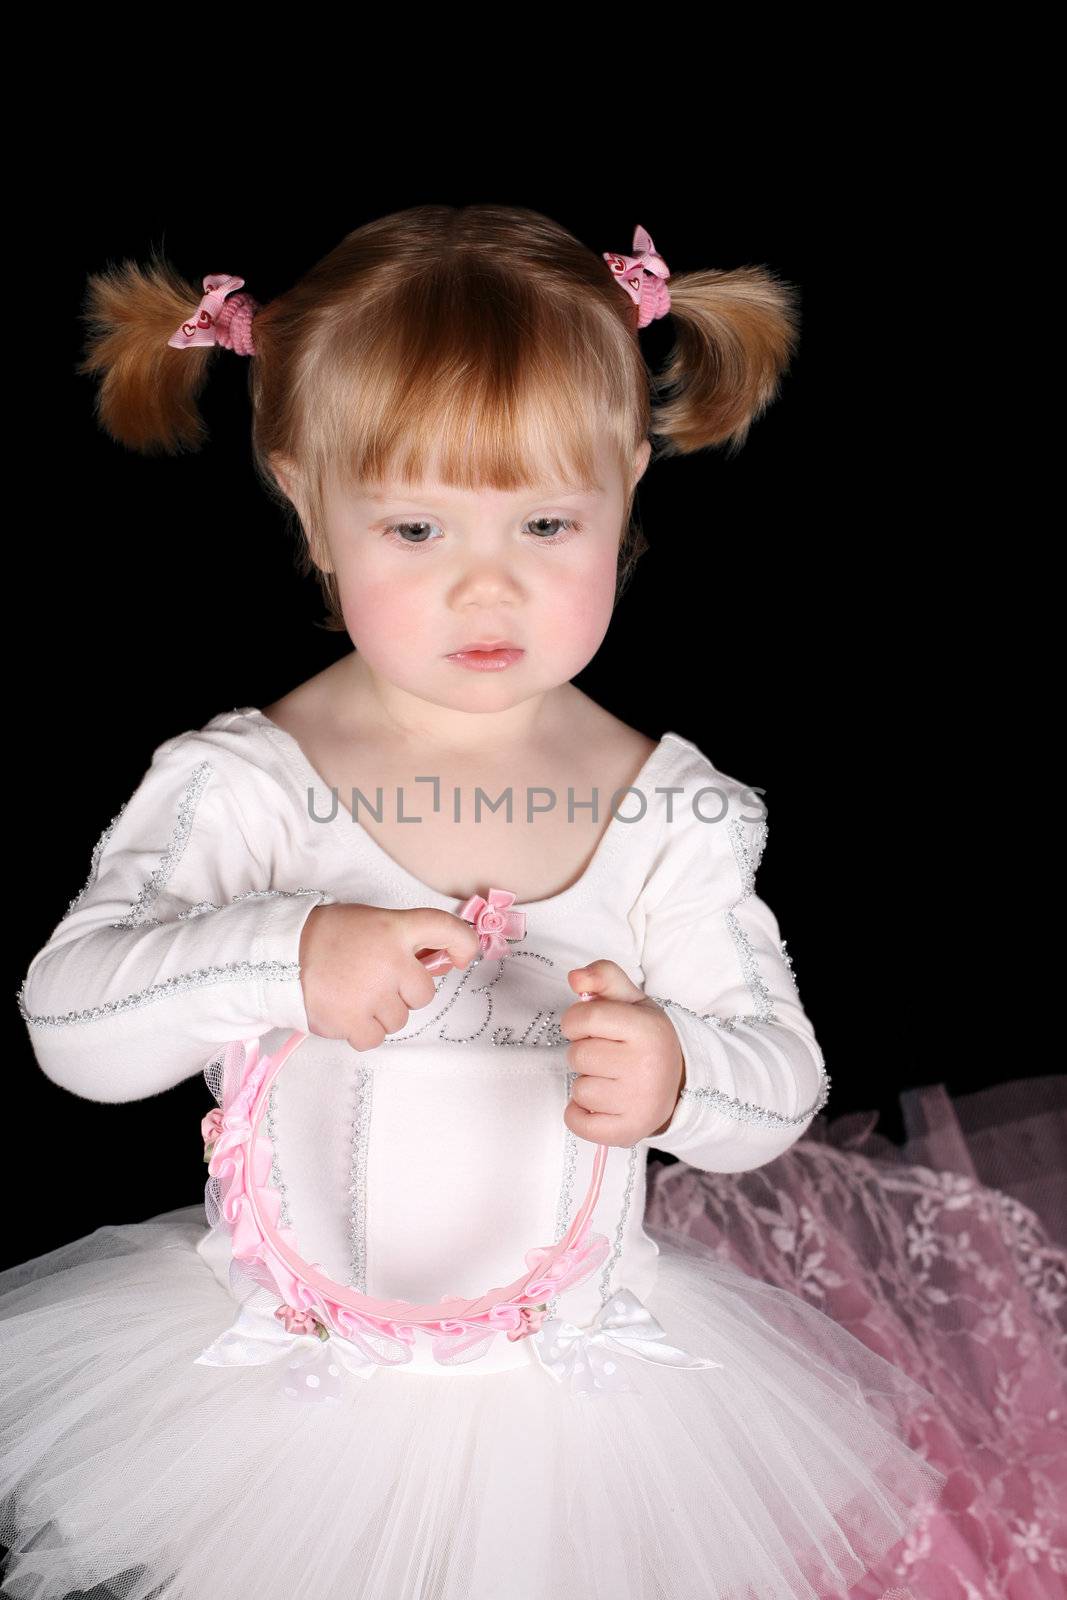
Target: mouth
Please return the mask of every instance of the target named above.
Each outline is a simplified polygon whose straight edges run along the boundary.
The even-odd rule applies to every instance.
[[[524,653],[523,649],[514,645],[507,641],[478,641],[467,645],[456,651],[448,654],[446,658],[464,667],[485,670],[501,670],[521,659]]]
[[[451,654],[457,654],[475,652],[490,652],[500,650],[516,650],[520,648],[511,641],[497,639],[486,641],[472,641]]]

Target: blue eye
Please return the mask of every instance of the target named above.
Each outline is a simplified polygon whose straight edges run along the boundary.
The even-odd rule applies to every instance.
[[[537,522],[544,523],[555,523],[559,525],[561,531],[575,530],[579,526],[575,521],[556,517],[544,517],[531,520],[530,526]],[[551,542],[560,537],[558,533],[548,538],[538,536],[540,542]]]
[[[384,532],[391,537],[402,529],[412,529],[425,528],[432,525],[422,522],[410,522],[390,525]],[[394,542],[411,545],[416,545],[433,541],[424,538],[413,540],[398,538]]]
[[[403,536],[407,530],[425,530],[439,525],[421,520],[389,524],[384,530],[384,534],[393,543],[409,549],[440,541],[425,534],[414,539]],[[538,524],[556,524],[558,530],[549,534],[534,534],[535,541],[542,544],[562,543],[568,535],[581,531],[581,524],[574,520],[560,517],[541,517],[530,520],[526,527],[532,527]]]

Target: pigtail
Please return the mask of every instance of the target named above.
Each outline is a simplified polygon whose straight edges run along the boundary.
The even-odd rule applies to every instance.
[[[82,375],[101,374],[94,408],[100,426],[114,441],[147,455],[199,449],[207,434],[196,401],[207,377],[212,347],[178,349],[168,346],[169,337],[200,300],[203,291],[188,284],[159,253],[155,251],[147,268],[129,260],[89,277],[81,315],[89,330],[84,357],[76,369]]]
[[[653,405],[651,431],[658,443],[657,456],[671,456],[725,443],[730,457],[740,451],[752,423],[779,393],[780,381],[799,341],[799,294],[795,287],[776,278],[768,269],[759,266],[672,274],[669,281],[670,307],[677,339],[655,388],[676,391],[667,401]]]

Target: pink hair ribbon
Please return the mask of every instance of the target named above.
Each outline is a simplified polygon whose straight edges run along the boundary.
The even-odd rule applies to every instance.
[[[251,332],[252,319],[260,304],[250,295],[233,293],[242,288],[245,280],[232,275],[210,274],[203,278],[204,295],[190,318],[182,322],[167,341],[168,346],[182,349],[219,344],[239,354],[255,355],[255,348]]]
[[[619,283],[639,308],[638,329],[647,326],[650,322],[667,314],[672,304],[665,280],[671,275],[666,263],[656,251],[650,234],[640,225],[636,225],[632,247],[638,254],[630,255],[604,252],[603,256]]]

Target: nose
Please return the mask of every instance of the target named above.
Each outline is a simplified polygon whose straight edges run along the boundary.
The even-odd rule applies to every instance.
[[[472,555],[461,575],[456,578],[452,590],[452,603],[459,608],[472,606],[488,607],[500,604],[515,604],[522,596],[521,587],[506,560],[496,556],[484,555],[480,557]]]

